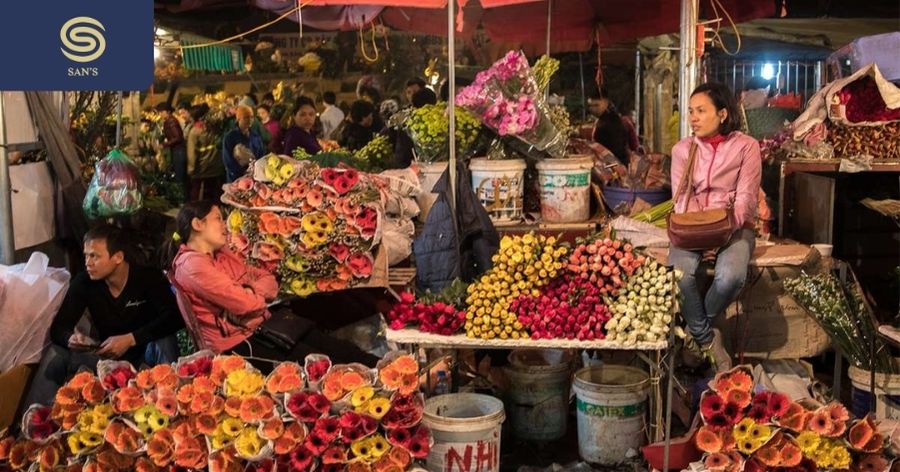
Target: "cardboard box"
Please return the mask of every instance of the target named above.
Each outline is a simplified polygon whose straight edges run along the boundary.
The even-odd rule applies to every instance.
[[[0,431],[8,427],[14,422],[17,411],[29,385],[32,372],[32,367],[28,365],[22,364],[0,374]]]

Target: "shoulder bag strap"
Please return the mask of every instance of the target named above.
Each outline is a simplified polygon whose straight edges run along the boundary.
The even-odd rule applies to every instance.
[[[692,141],[689,153],[688,165],[683,175],[677,192],[676,193],[674,203],[677,203],[681,195],[687,190],[687,198],[689,201],[693,194],[692,175],[698,146],[697,146],[696,142]]]

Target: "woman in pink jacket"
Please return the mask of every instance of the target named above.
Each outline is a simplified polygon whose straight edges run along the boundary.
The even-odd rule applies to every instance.
[[[350,343],[333,338],[316,329],[313,321],[296,315],[286,308],[270,312],[267,305],[277,297],[278,283],[272,274],[247,264],[226,246],[226,224],[219,206],[215,202],[199,201],[185,204],[176,217],[177,231],[164,250],[164,267],[171,268],[170,279],[178,292],[179,303],[189,319],[188,325],[200,339],[201,348],[208,348],[218,353],[227,352],[275,361],[290,360],[302,361],[307,354],[317,352],[328,354],[337,363],[359,362],[373,366],[377,359]],[[256,363],[262,369],[271,368],[271,364]]]
[[[704,255],[702,251],[691,251],[670,247],[669,262],[683,273],[679,286],[681,293],[681,310],[693,339],[705,356],[711,357],[717,370],[729,369],[731,364],[730,354],[725,350],[720,331],[712,329],[712,320],[724,311],[738,296],[745,282],[749,262],[755,246],[754,228],[757,217],[761,170],[760,150],[756,140],[740,132],[740,113],[733,93],[723,84],[707,83],[697,87],[692,93],[688,113],[693,135],[678,142],[672,150],[672,168],[671,177],[674,198],[688,164],[691,145],[697,144],[696,159],[690,182],[694,190],[690,202],[684,194],[675,203],[675,213],[732,207],[736,231],[729,242],[717,250],[714,279],[704,298],[701,294],[697,282],[698,267]]]

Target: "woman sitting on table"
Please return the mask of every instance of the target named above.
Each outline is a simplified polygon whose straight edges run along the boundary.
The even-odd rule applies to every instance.
[[[682,139],[673,147],[671,177],[674,198],[687,167],[692,146],[696,146],[695,164],[687,185],[693,185],[693,197],[687,202],[687,192],[683,192],[675,203],[675,213],[733,207],[735,231],[730,241],[716,251],[715,277],[705,297],[701,296],[697,283],[697,273],[705,251],[691,251],[670,246],[668,262],[684,273],[678,284],[681,292],[681,309],[693,340],[700,352],[711,359],[719,372],[731,367],[731,359],[723,344],[721,332],[712,328],[713,319],[723,312],[738,296],[745,282],[749,263],[755,244],[754,227],[758,211],[758,196],[760,187],[761,163],[759,146],[756,140],[738,131],[741,125],[740,113],[734,96],[727,86],[715,83],[707,83],[699,86],[692,92],[688,114],[694,136]]]
[[[270,312],[267,305],[275,299],[279,286],[272,274],[247,264],[226,246],[226,225],[219,206],[211,201],[190,202],[182,207],[176,218],[177,231],[164,249],[164,267],[171,268],[170,278],[175,286],[181,301],[187,301],[197,332],[192,334],[200,337],[204,346],[218,353],[230,352],[245,356],[277,361],[286,360],[302,361],[308,353],[325,353],[336,363],[360,362],[374,367],[377,358],[361,350],[353,344],[331,337],[316,329],[314,321],[294,315],[287,307]],[[262,369],[271,369],[271,365],[263,363],[256,366]]]

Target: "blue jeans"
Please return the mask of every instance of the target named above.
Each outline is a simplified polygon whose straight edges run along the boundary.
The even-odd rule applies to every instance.
[[[681,295],[681,311],[689,330],[696,341],[703,346],[712,340],[712,322],[715,317],[724,312],[729,305],[736,300],[745,283],[750,259],[755,248],[755,232],[750,229],[739,229],[727,244],[718,250],[716,258],[714,279],[705,297],[701,296],[697,281],[698,272],[703,256],[703,251],[689,251],[670,246],[668,262],[684,274],[678,283]]]
[[[26,397],[26,406],[37,403],[49,406],[53,402],[56,392],[68,379],[81,370],[95,371],[97,363],[102,358],[92,353],[71,351],[67,348],[51,343],[44,352]],[[176,336],[172,335],[148,344],[140,361],[149,366],[174,362],[179,358],[179,353]],[[140,364],[135,364],[135,368],[140,368]]]

